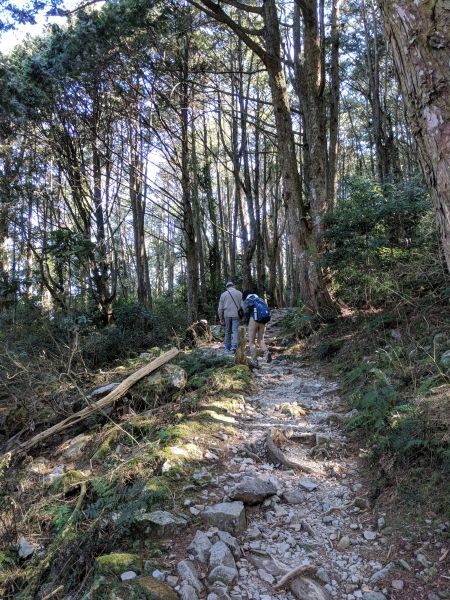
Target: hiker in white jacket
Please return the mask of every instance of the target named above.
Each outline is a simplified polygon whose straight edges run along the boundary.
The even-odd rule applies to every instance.
[[[234,287],[233,282],[229,281],[226,284],[226,290],[221,295],[218,308],[218,312],[220,323],[225,326],[225,352],[236,351],[238,334],[239,320],[243,315],[242,293]]]

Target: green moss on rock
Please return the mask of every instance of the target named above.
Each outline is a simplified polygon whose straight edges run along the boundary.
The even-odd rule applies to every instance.
[[[142,569],[142,562],[139,556],[134,554],[122,553],[112,553],[106,555],[100,556],[96,558],[96,565],[98,573],[105,574],[103,575],[112,574],[119,575],[124,572],[131,570],[139,573]]]

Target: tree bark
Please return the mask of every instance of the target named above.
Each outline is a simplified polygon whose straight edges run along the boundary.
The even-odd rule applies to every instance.
[[[450,91],[448,58],[450,46],[450,8],[447,1],[440,0],[416,2],[415,0],[379,0],[384,28],[391,47],[398,78],[407,109],[408,120],[419,151],[420,163],[434,203],[445,259],[450,273],[450,105],[449,101]]]

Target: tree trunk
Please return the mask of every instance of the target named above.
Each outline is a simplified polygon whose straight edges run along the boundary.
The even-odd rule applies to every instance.
[[[148,265],[147,254],[145,244],[145,233],[144,229],[145,219],[145,198],[143,194],[143,170],[142,143],[138,113],[138,109],[136,106],[136,116],[130,124],[129,145],[130,160],[129,171],[130,200],[133,222],[133,232],[136,267],[137,293],[138,303],[147,308],[151,308],[152,301],[150,288],[148,279]]]
[[[336,199],[336,181],[337,159],[339,124],[339,107],[340,85],[339,62],[340,31],[339,24],[340,0],[333,0],[332,4],[331,21],[331,71],[330,90],[329,141],[328,164],[328,196],[330,206],[334,206]]]
[[[308,309],[326,318],[336,314],[336,310],[328,291],[318,263],[319,254],[318,241],[307,225],[307,213],[302,196],[290,107],[280,50],[281,44],[279,25],[275,0],[268,0],[264,3],[265,29],[265,41],[268,54],[266,61],[275,115],[276,129],[285,201],[294,248],[299,258],[300,268],[300,284],[302,299]],[[311,173],[311,191],[315,232],[320,230],[322,214],[326,206],[326,163],[321,158],[314,166],[314,173]],[[309,140],[310,146],[314,145],[316,152],[311,151],[311,156],[321,155],[326,147],[325,131],[316,127],[316,120],[309,124],[311,137],[315,134],[318,139]],[[317,67],[320,73],[320,48],[316,48]],[[316,108],[322,111],[322,106]]]
[[[185,34],[181,78],[181,100],[180,109],[181,131],[181,175],[182,193],[184,246],[186,257],[187,314],[189,324],[197,321],[198,313],[199,280],[198,269],[198,258],[194,219],[191,200],[189,160],[189,111],[190,107],[189,96],[189,34]]]
[[[408,120],[418,147],[421,166],[435,205],[437,219],[447,266],[450,272],[450,85],[449,81],[450,9],[447,1],[423,1],[419,3],[414,0],[379,0],[384,27],[390,44],[401,89],[407,109]]]

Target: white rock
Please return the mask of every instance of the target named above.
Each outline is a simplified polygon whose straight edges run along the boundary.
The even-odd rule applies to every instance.
[[[120,577],[122,581],[127,581],[135,579],[137,576],[137,574],[133,571],[126,571],[121,574]]]
[[[29,557],[35,552],[36,548],[33,544],[29,542],[23,537],[22,536],[19,540],[18,547],[19,545],[18,551],[19,557],[23,558],[25,559]]]

